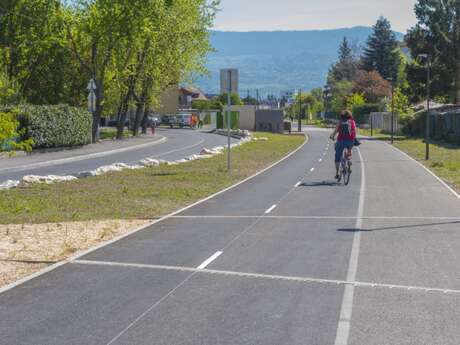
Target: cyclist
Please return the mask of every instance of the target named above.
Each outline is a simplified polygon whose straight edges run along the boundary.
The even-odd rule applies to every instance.
[[[336,152],[335,154],[335,158],[336,174],[335,178],[339,180],[339,174],[340,164],[344,149],[348,151],[346,153],[349,158],[352,154],[352,149],[355,144],[356,136],[356,124],[350,111],[344,110],[340,115],[340,121],[331,136],[330,135],[331,140],[335,140],[336,135],[338,134],[337,141],[335,148]]]

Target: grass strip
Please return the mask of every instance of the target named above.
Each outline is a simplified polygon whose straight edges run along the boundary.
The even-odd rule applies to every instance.
[[[0,192],[0,224],[44,223],[114,219],[139,219],[160,217],[223,189],[255,173],[280,159],[303,143],[305,138],[301,136],[276,135],[264,133],[260,136],[268,137],[268,141],[254,141],[232,150],[232,173],[228,174],[226,168],[226,155],[221,155],[208,159],[190,162],[175,166],[162,166],[132,171],[116,172],[71,182],[48,185],[36,185]]]

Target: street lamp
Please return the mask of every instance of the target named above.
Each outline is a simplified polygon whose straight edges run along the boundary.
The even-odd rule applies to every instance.
[[[298,125],[298,132],[300,132],[302,131],[301,126],[302,107],[302,97],[301,99],[302,94],[302,90],[300,88],[299,93],[299,108]]]
[[[391,144],[394,144],[394,114],[395,116],[394,107],[394,87],[393,78],[389,77],[391,78],[386,79],[390,82],[391,86]]]
[[[228,82],[227,103],[227,147],[228,145],[227,152],[227,170],[229,174],[231,171],[231,117],[231,103],[232,81],[232,71],[228,69]]]
[[[426,145],[426,160],[430,160],[430,94],[431,72],[431,58],[429,54],[420,54],[419,53],[418,58],[423,58],[427,60],[427,81],[426,85],[427,91],[427,104],[426,125],[426,134],[425,132],[426,139],[425,137]]]

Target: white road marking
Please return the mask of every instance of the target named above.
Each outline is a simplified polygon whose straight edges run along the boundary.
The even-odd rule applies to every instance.
[[[312,172],[316,169],[314,168],[312,168],[311,167],[310,172]]]
[[[302,182],[300,180],[299,182],[295,184],[295,186],[296,188],[300,186]]]
[[[154,270],[185,272],[232,276],[254,278],[277,280],[292,281],[310,283],[315,283],[340,285],[369,288],[379,288],[396,289],[410,291],[432,292],[456,294],[460,294],[460,290],[428,287],[391,284],[368,282],[341,280],[315,278],[311,277],[288,276],[243,272],[221,270],[201,269],[191,267],[181,266],[155,265],[129,263],[106,261],[80,260],[75,260],[70,264],[100,266],[118,267],[131,268],[142,268]]]
[[[170,216],[170,218],[175,219],[254,219],[258,218],[271,219],[294,219],[317,220],[356,220],[359,218],[352,216],[284,216],[280,215],[264,216],[260,216],[256,215],[252,216],[226,215],[182,215]],[[438,221],[441,220],[456,221],[460,221],[460,217],[423,217],[385,216],[364,216],[360,219],[367,220],[434,220]]]
[[[358,231],[354,232],[352,248],[347,275],[347,281],[352,282],[356,281],[356,276],[358,264],[360,246],[361,236],[361,230],[363,222],[364,206],[366,187],[364,160],[359,148],[358,152],[361,162],[361,182],[359,202],[355,227]],[[355,286],[351,284],[345,286],[340,315],[336,336],[335,345],[348,345],[348,341],[350,332],[352,312],[353,307],[354,291]]]
[[[272,205],[269,209],[265,211],[265,214],[268,214],[272,212],[277,206],[275,203],[274,205]]]
[[[211,263],[215,260],[221,255],[224,253],[222,251],[218,251],[206,260],[200,265],[196,268],[200,270],[204,269]]]
[[[321,163],[323,159],[321,157],[319,160],[320,164]]]

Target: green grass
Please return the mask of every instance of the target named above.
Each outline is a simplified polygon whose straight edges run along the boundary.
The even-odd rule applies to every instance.
[[[292,151],[304,142],[305,138],[301,136],[274,135],[264,133],[260,136],[269,137],[268,141],[251,142],[233,150],[232,155],[232,172],[229,176],[226,171],[226,155],[220,155],[206,160],[194,161],[176,166],[164,166],[112,173],[102,176],[89,178],[76,181],[51,185],[37,185],[0,192],[0,223],[6,224],[21,223],[37,223],[92,220],[157,218],[223,189],[273,163]]]
[[[100,132],[100,138],[101,140],[112,139],[116,137],[117,133],[117,129],[115,128],[102,128]],[[123,137],[128,137],[132,136],[131,132],[130,131],[125,129],[123,133]]]

